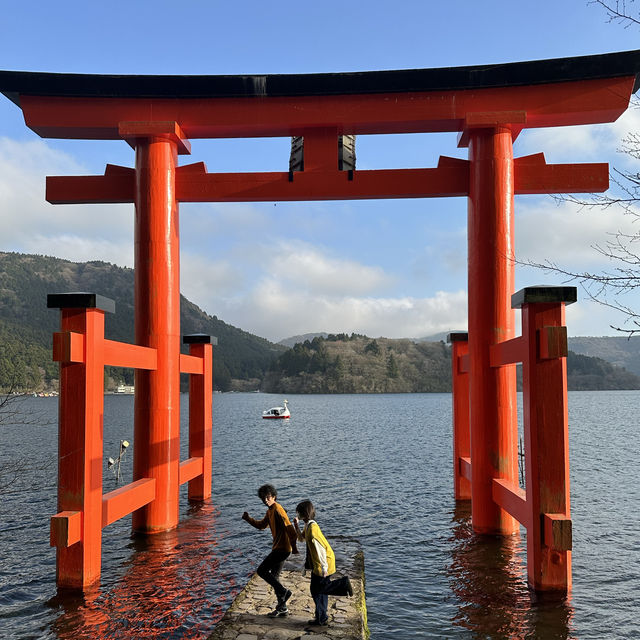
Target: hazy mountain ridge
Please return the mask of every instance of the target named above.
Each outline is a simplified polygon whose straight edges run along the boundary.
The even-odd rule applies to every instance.
[[[606,336],[602,337],[568,337],[569,349],[578,354],[600,358],[618,367],[622,367],[636,375],[640,375],[640,336]]]

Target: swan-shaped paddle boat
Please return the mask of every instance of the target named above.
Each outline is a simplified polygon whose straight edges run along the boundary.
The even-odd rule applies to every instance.
[[[288,400],[283,401],[284,407],[274,407],[266,411],[263,411],[262,416],[263,419],[286,419],[290,418],[290,412],[288,408]]]

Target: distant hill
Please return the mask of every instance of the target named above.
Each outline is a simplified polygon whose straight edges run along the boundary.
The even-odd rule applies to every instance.
[[[640,375],[640,336],[633,336],[629,338],[622,336],[615,336],[611,337],[570,337],[568,341],[570,349],[578,354],[601,358],[619,367],[623,367],[628,371]]]
[[[133,270],[98,261],[82,263],[76,263],[51,257],[0,252],[0,389],[7,389],[13,381],[22,389],[36,390],[52,387],[58,375],[58,365],[51,361],[52,333],[59,330],[59,313],[46,307],[47,294],[76,291],[91,291],[116,300],[116,313],[105,315],[105,336],[110,339],[132,343],[134,334],[133,287]],[[214,347],[214,384],[217,389],[246,388],[257,389],[270,363],[285,349],[264,339],[243,331],[207,314],[181,295],[181,334],[204,333],[218,337],[218,346]],[[109,384],[120,382],[133,383],[133,370],[108,368]]]
[[[633,390],[640,389],[640,377],[636,374],[614,365],[601,358],[583,355],[569,351],[567,362],[568,390]]]
[[[451,347],[442,341],[432,342],[381,338],[373,339],[361,335],[331,334],[326,337],[317,337],[297,344],[274,361],[263,383],[264,391],[276,393],[372,393],[449,392],[451,388]],[[640,377],[601,359],[577,354],[570,351],[567,360],[568,389],[576,390],[640,389]]]
[[[409,392],[445,392],[451,389],[451,367],[449,347],[442,343],[416,343],[410,340],[398,340],[382,338],[373,339],[360,335],[330,335],[325,338],[317,337],[297,344],[274,361],[265,379],[263,386],[266,392],[281,393],[386,393]]]

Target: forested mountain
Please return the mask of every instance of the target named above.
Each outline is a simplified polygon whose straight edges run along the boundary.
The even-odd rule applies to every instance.
[[[108,339],[132,343],[134,332],[133,301],[133,270],[102,262],[76,263],[51,257],[0,252],[0,390],[14,386],[21,390],[37,390],[54,386],[58,373],[58,364],[51,361],[52,333],[59,330],[59,312],[46,306],[47,294],[77,291],[96,292],[116,301],[116,313],[105,315],[105,334]],[[272,360],[286,349],[225,323],[214,316],[209,316],[181,295],[181,334],[204,333],[218,337],[218,344],[214,349],[214,384],[217,389],[244,388],[257,389]],[[123,381],[132,384],[133,370],[107,368],[107,386]]]
[[[264,381],[264,391],[284,393],[386,393],[409,392],[444,392],[451,390],[451,377],[450,348],[443,343],[416,343],[408,339],[400,340],[381,338],[373,339],[360,335],[332,334],[325,338],[319,337],[297,344],[274,362]]]
[[[410,340],[372,339],[362,335],[330,334],[327,338],[319,337],[299,343],[283,354],[272,365],[263,384],[264,391],[279,393],[392,393],[399,392],[447,392],[451,390],[451,354],[449,346],[442,342],[415,342]],[[640,377],[601,359],[579,355],[570,351],[567,359],[568,389],[575,390],[640,389]]]
[[[588,356],[569,351],[567,360],[568,386],[570,390],[606,390],[625,389],[629,390],[640,389],[640,377],[634,373],[623,368],[612,364],[601,358]]]

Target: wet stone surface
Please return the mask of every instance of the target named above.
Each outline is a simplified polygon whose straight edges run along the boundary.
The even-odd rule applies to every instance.
[[[332,578],[348,574],[355,594],[351,597],[329,597],[329,621],[327,626],[310,627],[308,623],[314,616],[315,608],[309,592],[309,571],[303,578],[304,546],[299,555],[289,557],[280,576],[281,583],[293,592],[287,604],[289,612],[286,617],[270,618],[266,615],[275,609],[276,597],[271,587],[255,574],[250,579],[246,586],[237,596],[210,636],[208,640],[297,640],[303,638],[311,638],[315,640],[336,640],[340,639],[363,640],[369,637],[366,619],[366,610],[364,586],[364,557],[359,542],[349,538],[335,537],[329,539],[336,556],[337,573]]]

